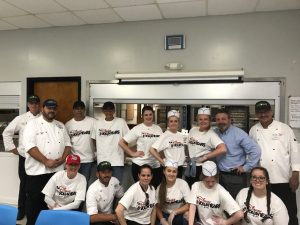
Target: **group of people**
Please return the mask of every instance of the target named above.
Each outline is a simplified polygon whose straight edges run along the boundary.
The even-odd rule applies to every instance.
[[[270,104],[266,101],[260,101],[254,106],[259,123],[252,127],[249,134],[231,124],[230,114],[224,109],[220,109],[215,116],[217,127],[211,130],[211,116],[209,108],[199,108],[197,118],[198,126],[191,129],[187,136],[179,132],[180,116],[178,111],[172,110],[167,113],[167,129],[164,133],[159,126],[153,123],[154,111],[151,106],[144,106],[142,110],[142,122],[130,130],[124,119],[115,117],[115,108],[113,102],[105,102],[103,106],[104,119],[98,120],[85,115],[85,104],[81,101],[73,102],[73,118],[64,125],[55,119],[58,105],[54,99],[44,100],[41,113],[39,96],[33,95],[28,98],[27,105],[30,111],[15,118],[3,132],[5,149],[19,155],[19,167],[20,187],[18,204],[19,210],[18,219],[27,216],[27,225],[33,225],[41,209],[54,209],[82,210],[84,202],[92,224],[98,225],[119,224],[130,224],[192,225],[196,223],[204,225],[243,224],[251,224],[298,225],[296,198],[295,192],[299,185],[300,159],[298,145],[294,133],[288,125],[274,120]],[[135,182],[125,193],[122,186],[125,154],[132,158],[132,176]],[[97,161],[97,179],[88,187],[87,183],[90,179],[92,167],[95,157]],[[17,148],[13,142],[14,133],[19,133],[19,142]]]

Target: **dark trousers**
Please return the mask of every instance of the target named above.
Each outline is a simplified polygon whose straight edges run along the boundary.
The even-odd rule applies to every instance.
[[[19,155],[18,173],[20,182],[19,188],[18,203],[18,210],[23,213],[25,213],[26,205],[26,189],[27,175],[25,169],[25,157]]]
[[[151,225],[149,224],[141,224],[134,221],[128,220],[126,220],[127,225]]]
[[[26,189],[27,194],[26,209],[27,225],[34,225],[39,214],[41,210],[48,209],[47,205],[44,201],[44,195],[41,191],[52,176],[55,173],[50,173],[52,174],[46,174],[34,176],[27,176],[27,180]]]
[[[271,184],[271,188],[272,192],[278,196],[283,201],[287,208],[289,215],[289,225],[298,225],[297,211],[296,194],[295,192],[292,192],[289,186],[289,183],[281,183],[277,184]]]
[[[185,179],[189,186],[191,189],[191,187],[194,183],[199,181],[200,175],[202,171],[202,166],[196,166],[196,176],[194,177],[185,177]]]
[[[151,185],[152,185],[156,188],[157,188],[159,184],[160,184],[163,176],[163,169],[161,166],[157,168],[153,168],[153,177],[151,181]],[[139,180],[138,176],[138,172],[140,167],[142,167],[137,164],[133,163],[132,164],[132,168],[131,166],[132,171],[132,175],[135,182],[137,182]]]
[[[97,222],[93,223],[90,223],[90,225],[116,225],[114,223],[110,222]]]
[[[242,173],[244,174],[239,175],[233,172],[222,172],[221,170],[219,178],[219,182],[231,195],[234,199],[235,199],[240,190],[247,187],[248,185],[247,173]]]

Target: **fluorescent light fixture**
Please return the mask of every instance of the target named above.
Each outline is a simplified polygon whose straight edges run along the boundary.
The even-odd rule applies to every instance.
[[[165,83],[178,82],[180,83],[196,81],[203,82],[241,82],[244,74],[244,70],[227,70],[225,71],[210,71],[188,72],[184,72],[162,73],[131,73],[133,74],[125,73],[119,73],[115,74],[115,78],[119,80],[119,83],[158,83],[163,82]]]

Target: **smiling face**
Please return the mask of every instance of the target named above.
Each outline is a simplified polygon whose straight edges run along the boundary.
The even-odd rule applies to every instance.
[[[51,122],[55,117],[57,112],[57,108],[55,107],[50,107],[44,106],[43,109],[43,113],[42,111],[44,119],[48,121],[49,122]]]
[[[259,122],[263,125],[261,126],[266,127],[272,123],[273,119],[273,114],[271,110],[267,111],[256,112],[256,116],[259,120]]]
[[[209,130],[210,126],[210,116],[205,114],[201,114],[197,116],[197,120],[200,131],[205,131]]]
[[[29,110],[33,115],[37,115],[40,111],[40,103],[38,102],[28,102],[27,105],[29,109]]]
[[[164,170],[163,172],[166,178],[167,183],[174,183],[176,181],[177,173],[177,168],[173,167],[167,166]]]
[[[217,113],[216,116],[216,123],[218,127],[222,132],[226,130],[227,130],[231,123],[231,120],[228,114],[224,113]]]
[[[145,110],[143,113],[142,118],[143,116],[143,123],[148,126],[151,126],[153,122],[153,112],[150,110]]]
[[[66,169],[67,175],[69,179],[73,179],[77,174],[80,167],[80,164],[75,164],[71,163],[73,164],[66,164]]]
[[[150,169],[148,168],[143,168],[138,175],[139,179],[139,181],[141,185],[146,187],[147,186],[150,184],[152,178],[152,174]]]
[[[179,127],[179,118],[175,116],[172,116],[168,117],[168,126],[170,131],[176,133]]]
[[[268,179],[264,171],[260,169],[254,169],[251,174],[250,179],[250,183],[252,186],[254,190],[266,190],[266,186],[268,183]]]
[[[110,180],[112,176],[112,170],[110,169],[106,169],[102,171],[98,171],[96,174],[100,182],[106,186],[108,186]]]

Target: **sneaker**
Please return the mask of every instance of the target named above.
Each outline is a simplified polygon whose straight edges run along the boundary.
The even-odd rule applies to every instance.
[[[25,216],[25,212],[22,210],[18,210],[17,219],[18,220],[22,220]]]

